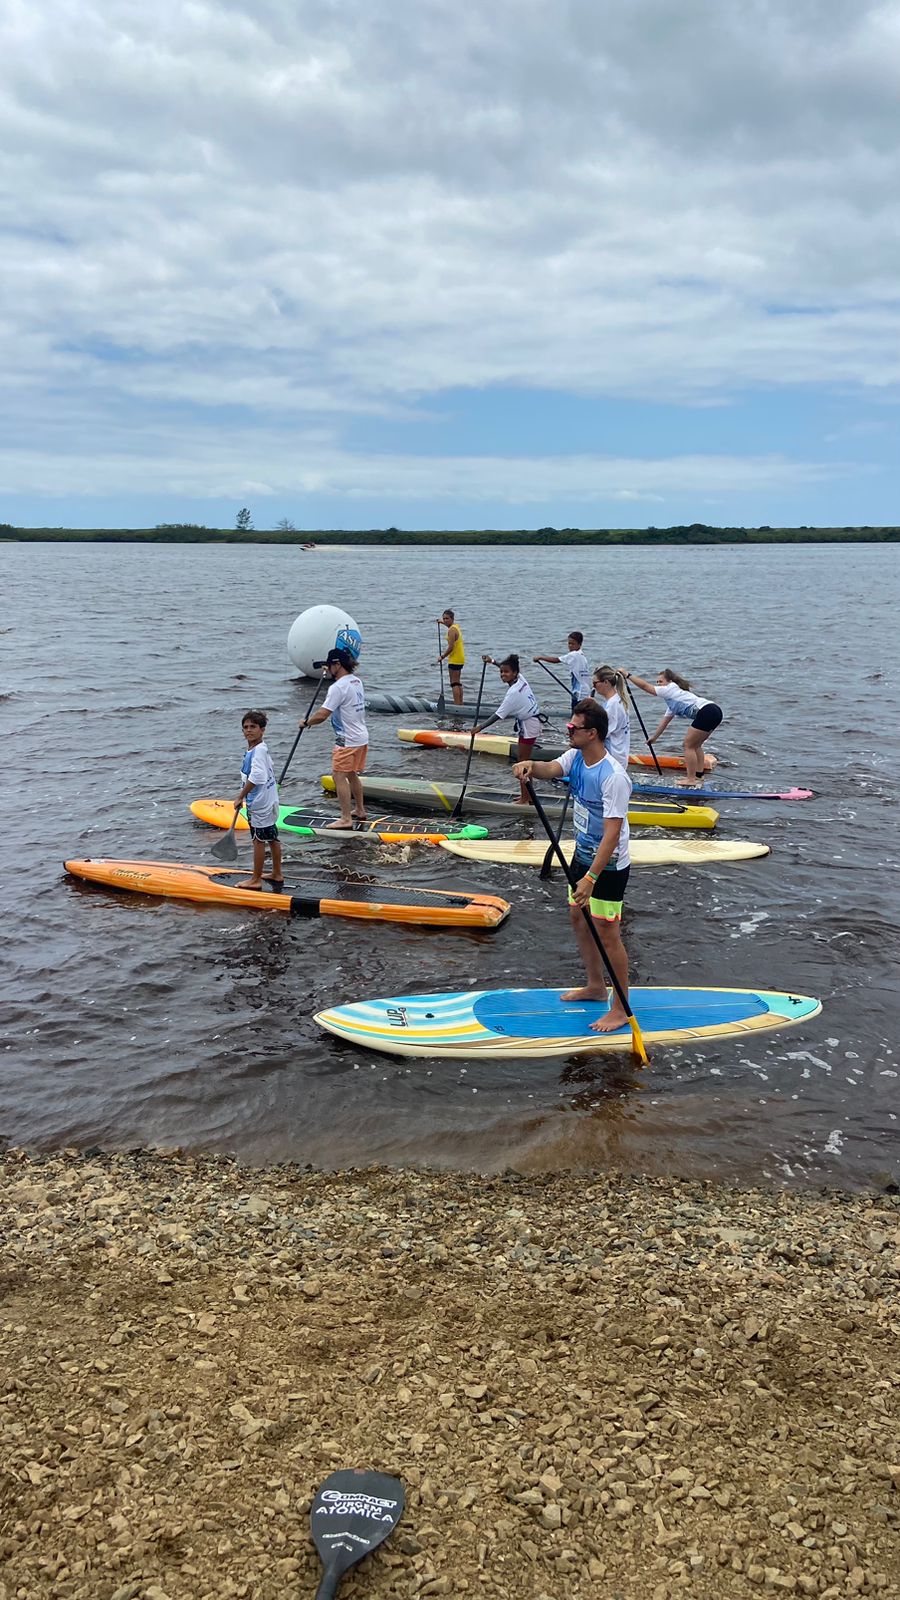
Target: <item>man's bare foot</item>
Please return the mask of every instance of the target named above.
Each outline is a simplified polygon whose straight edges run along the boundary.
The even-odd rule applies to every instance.
[[[241,881],[233,886],[240,889],[261,890],[262,886],[262,882],[259,878]]]
[[[327,830],[353,831],[353,824],[352,820],[345,820],[342,818],[325,825]]]
[[[676,786],[682,788],[693,788],[697,786],[698,780],[693,778],[685,777],[679,777],[676,781]]]
[[[577,1001],[606,1002],[608,995],[606,987],[596,988],[589,986],[574,988],[561,994],[561,1001]]]
[[[628,1025],[629,1020],[621,1005],[615,1004],[606,1015],[590,1025],[590,1031],[600,1033],[607,1033],[615,1031]]]
[[[354,811],[351,814],[353,821],[360,822],[364,822],[368,820],[366,813],[359,813]]]
[[[513,803],[523,806],[531,806],[531,800],[527,797],[521,797]]]

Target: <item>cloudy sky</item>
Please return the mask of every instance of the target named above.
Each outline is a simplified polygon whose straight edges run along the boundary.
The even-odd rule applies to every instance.
[[[28,525],[141,526],[184,520],[229,526],[243,504],[262,528],[288,516],[300,527],[639,526],[677,522],[846,524],[900,522],[900,0],[502,0],[470,8],[452,0],[83,0],[6,0],[0,25],[0,263],[0,520]]]

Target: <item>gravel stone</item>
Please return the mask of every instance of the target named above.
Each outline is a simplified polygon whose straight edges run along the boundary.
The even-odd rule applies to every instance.
[[[13,1149],[0,1157],[0,1600],[269,1600],[315,1591],[320,1570],[307,1525],[314,1488],[336,1467],[368,1464],[404,1480],[408,1502],[399,1532],[344,1582],[348,1599],[443,1595],[501,1600],[705,1600],[784,1593],[832,1599],[900,1596],[900,1372],[900,1196],[762,1192],[619,1174],[482,1178],[412,1171],[316,1172],[171,1153],[29,1155]]]

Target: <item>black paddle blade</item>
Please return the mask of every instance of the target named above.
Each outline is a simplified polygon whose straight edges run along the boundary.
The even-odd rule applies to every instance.
[[[371,1471],[341,1470],[330,1475],[319,1488],[313,1501],[310,1514],[312,1536],[325,1569],[316,1600],[325,1600],[335,1593],[338,1581],[347,1570],[376,1548],[392,1533],[402,1514],[405,1498],[403,1486],[399,1479]]]
[[[232,827],[215,842],[210,848],[210,854],[217,859],[222,861],[233,862],[238,859],[238,850],[235,839],[234,827]]]

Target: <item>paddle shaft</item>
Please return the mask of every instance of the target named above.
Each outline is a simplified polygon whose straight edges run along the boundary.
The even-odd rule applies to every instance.
[[[322,687],[327,680],[324,674],[318,682],[313,696],[305,713],[304,724],[300,726],[278,781],[279,786],[283,783],[304,729],[305,722],[311,715]]]
[[[326,1568],[316,1591],[315,1600],[332,1600],[336,1594],[341,1575],[338,1571]]]
[[[571,687],[567,685],[542,660],[536,663],[542,667],[545,672],[565,691],[571,705],[572,692]]]
[[[643,734],[649,750],[653,757],[654,763],[658,776],[662,776],[662,771],[655,748],[649,738],[643,718],[637,703],[636,696],[632,693],[630,697],[632,705],[637,716]]]
[[[589,907],[579,908],[600,955],[613,988],[629,1020],[635,1045],[644,1063],[648,1059],[638,1023],[627,998],[615,973],[595,927]],[[572,890],[576,889],[578,881],[564,855],[546,814],[538,798],[531,780],[525,780],[525,785],[532,803]]]
[[[465,769],[461,790],[455,805],[450,815],[452,820],[462,815],[462,808],[468,781],[475,740],[475,728],[478,726],[485,678],[488,662],[483,661],[475,712],[475,719],[470,737]]]
[[[555,835],[551,835],[550,841],[544,856],[539,875],[543,881],[550,877],[554,855],[559,849],[572,789],[568,786],[560,815],[558,828]]]
[[[440,670],[440,676],[441,684],[440,695],[437,704],[439,712],[443,712],[445,708],[444,669],[442,648],[443,642],[441,634],[441,625],[438,619],[437,626],[439,653],[438,662]]]

